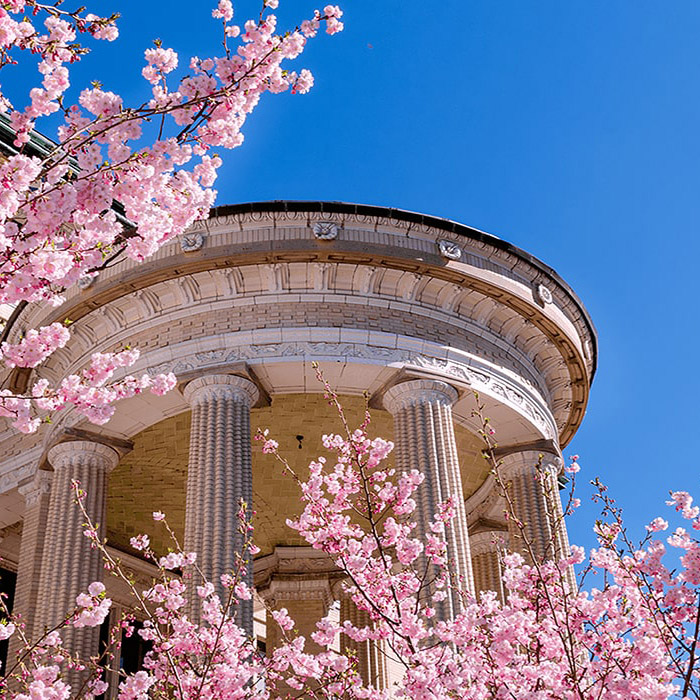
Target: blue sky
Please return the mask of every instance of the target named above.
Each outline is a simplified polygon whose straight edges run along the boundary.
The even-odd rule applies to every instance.
[[[697,374],[699,219],[700,4],[695,0],[586,0],[477,0],[434,3],[412,0],[345,0],[345,33],[313,40],[300,65],[313,69],[317,84],[308,96],[268,96],[248,123],[245,146],[228,155],[218,183],[219,204],[268,199],[330,199],[394,206],[451,218],[509,240],[550,264],[571,284],[590,311],[599,333],[600,361],[586,420],[567,453],[581,454],[582,480],[600,474],[637,529],[663,510],[668,489],[696,490],[699,379]],[[99,77],[106,88],[142,96],[141,53],[156,36],[183,54],[204,57],[217,51],[218,36],[207,2],[136,3],[132,0],[105,0],[89,9],[120,10],[122,38],[116,45],[102,45],[75,75],[74,84]],[[584,499],[584,506],[569,526],[572,541],[591,546],[590,528],[596,509]],[[282,0],[281,17],[302,18],[316,6],[306,0]],[[257,10],[256,3],[238,2],[239,20]]]

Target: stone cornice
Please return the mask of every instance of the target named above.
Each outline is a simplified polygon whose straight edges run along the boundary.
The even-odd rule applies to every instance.
[[[321,271],[324,264],[341,262],[374,268],[399,270],[414,275],[416,280],[438,279],[462,289],[476,291],[506,307],[544,334],[557,349],[568,368],[572,397],[569,425],[562,431],[562,443],[568,440],[581,420],[587,399],[589,378],[592,371],[593,351],[589,348],[589,360],[585,361],[586,343],[592,342],[582,327],[576,332],[573,327],[581,320],[567,321],[565,310],[571,299],[558,293],[552,293],[552,303],[542,303],[541,278],[528,279],[525,273],[533,274],[532,268],[516,274],[512,261],[500,260],[485,249],[471,251],[465,260],[447,262],[439,253],[430,252],[430,245],[437,249],[436,241],[398,237],[388,224],[377,225],[384,237],[381,242],[355,239],[365,234],[355,230],[330,242],[317,240],[310,231],[294,229],[296,235],[290,236],[287,229],[275,228],[246,231],[247,239],[239,245],[235,243],[235,232],[232,222],[225,218],[209,221],[210,238],[200,250],[184,255],[171,244],[161,251],[157,258],[137,267],[124,263],[123,269],[114,269],[86,291],[68,290],[68,301],[49,318],[36,317],[32,307],[21,316],[24,323],[47,323],[67,316],[74,320],[128,293],[144,291],[158,282],[216,269],[235,269],[240,265],[270,264],[274,267],[294,261],[317,263]],[[275,282],[281,291],[286,290],[283,278]],[[404,296],[410,303],[412,291],[409,287]],[[237,221],[243,231],[245,222]],[[262,215],[256,225],[264,223]],[[15,378],[13,385],[22,384]]]
[[[431,280],[446,287],[436,303],[439,313],[464,318],[459,292],[481,295],[490,302],[474,309],[472,321],[499,335],[513,347],[540,334],[555,350],[567,374],[564,389],[567,418],[560,421],[560,442],[567,443],[582,420],[595,363],[595,334],[578,300],[550,268],[501,240],[448,221],[405,212],[356,205],[316,203],[278,206],[274,203],[221,209],[192,229],[198,244],[182,247],[179,240],[168,244],[142,266],[126,260],[103,272],[90,288],[66,290],[66,304],[50,313],[32,304],[19,315],[11,336],[27,325],[42,325],[68,317],[77,322],[99,309],[111,308],[117,300],[129,295],[131,302],[159,315],[160,296],[150,292],[161,282],[177,280],[186,299],[182,305],[197,305],[197,275],[221,269],[230,279],[231,297],[239,296],[240,271],[255,266],[267,266],[269,278],[265,292],[286,295],[295,287],[290,281],[290,264],[299,263],[315,266],[313,291],[333,291],[332,281],[337,265],[354,265],[359,269],[352,295],[384,296],[384,283],[379,288],[375,271],[399,273],[401,281],[392,293],[396,301],[416,309],[429,306]],[[8,381],[18,391],[29,383],[29,372],[17,370]],[[318,222],[335,226],[332,240],[315,232]],[[527,351],[534,362],[542,353]]]
[[[324,215],[340,216],[343,224],[351,222],[374,222],[376,227],[382,222],[390,221],[395,225],[408,231],[419,230],[426,233],[446,234],[457,234],[461,243],[464,239],[495,248],[524,261],[556,282],[570,297],[577,306],[588,327],[595,345],[597,346],[597,336],[593,322],[584,306],[571,288],[558,274],[555,270],[531,254],[496,236],[448,219],[400,209],[342,202],[331,202],[276,200],[277,201],[245,203],[215,207],[211,212],[209,219],[195,223],[193,230],[207,230],[211,222],[233,217],[252,218],[255,213],[267,214],[276,221],[306,215],[309,222]]]
[[[537,387],[556,415],[560,428],[560,439],[563,443],[573,433],[577,416],[582,415],[581,390],[586,385],[571,381],[570,370],[554,345],[527,320],[510,312],[510,318],[504,314],[505,307],[472,290],[467,290],[474,317],[451,310],[452,299],[460,290],[457,286],[441,282],[429,286],[425,279],[417,290],[407,285],[411,274],[375,268],[334,264],[329,268],[313,263],[309,274],[319,282],[319,288],[309,291],[299,287],[299,270],[286,264],[279,266],[251,266],[207,273],[200,276],[179,278],[130,295],[99,309],[73,325],[73,337],[69,347],[57,352],[41,370],[41,375],[55,382],[67,374],[78,372],[94,351],[111,351],[126,343],[153,345],[148,334],[165,332],[194,313],[212,313],[242,312],[246,307],[264,310],[288,303],[293,313],[313,304],[337,304],[351,314],[373,306],[378,314],[404,315],[406,322],[428,323],[454,339],[448,343],[460,347],[476,347],[478,354],[499,364],[507,363],[522,377]],[[264,291],[256,291],[254,284],[265,284]],[[361,274],[365,269],[371,274],[366,282]],[[352,293],[343,288],[352,279]],[[145,332],[146,341],[139,340]],[[532,364],[535,356],[539,366]]]

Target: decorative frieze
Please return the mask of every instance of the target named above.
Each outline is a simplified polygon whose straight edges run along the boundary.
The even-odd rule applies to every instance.
[[[297,357],[314,359],[320,356],[375,361],[395,365],[400,362],[405,368],[413,367],[435,371],[465,383],[480,391],[491,393],[523,413],[539,427],[547,438],[554,437],[553,422],[546,415],[546,405],[532,392],[527,392],[506,375],[496,375],[493,369],[484,364],[477,369],[464,363],[420,354],[407,350],[355,343],[305,342],[296,342],[247,345],[230,343],[233,349],[214,350],[190,354],[186,352],[184,358],[152,366],[146,370],[152,375],[163,372],[186,373],[209,367],[214,368],[245,361],[253,364],[257,361]]]
[[[352,327],[371,326],[375,318],[386,328],[405,328],[407,335],[434,342],[439,336],[441,345],[473,350],[478,356],[515,373],[534,386],[555,411],[561,428],[578,405],[571,400],[582,392],[581,385],[574,384],[564,359],[556,348],[530,320],[512,312],[503,304],[474,289],[464,294],[457,285],[408,272],[367,265],[352,265],[323,261],[314,263],[296,263],[284,262],[216,270],[179,277],[136,292],[104,307],[104,312],[94,314],[95,323],[76,323],[73,327],[73,360],[68,359],[68,349],[59,350],[42,371],[51,380],[80,370],[87,356],[95,351],[110,352],[126,341],[142,347],[158,342],[152,335],[179,333],[182,326],[190,327],[193,308],[199,308],[198,321],[212,315],[242,329],[256,324],[264,315],[265,328],[284,325],[284,318],[296,318],[307,307],[323,306],[323,310],[307,312],[323,322],[309,321],[313,325],[327,325],[340,310]],[[166,345],[174,345],[169,337]]]

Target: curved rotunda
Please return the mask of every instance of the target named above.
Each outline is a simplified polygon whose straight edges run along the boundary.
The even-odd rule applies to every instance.
[[[281,472],[273,457],[252,448],[251,439],[257,428],[269,428],[294,468],[301,470],[322,452],[321,435],[342,427],[315,376],[315,362],[340,396],[350,422],[361,422],[367,392],[373,414],[370,432],[396,441],[393,461],[400,468],[419,468],[426,475],[417,519],[423,528],[438,501],[455,496],[458,514],[447,545],[453,568],[471,590],[501,589],[495,537],[509,537],[502,501],[493,484],[472,415],[476,390],[497,432],[502,469],[533,541],[543,548],[553,533],[532,474],[539,459],[555,477],[561,467],[561,449],[571,440],[583,418],[596,363],[596,332],[583,306],[565,282],[547,265],[500,239],[447,220],[392,209],[328,202],[269,202],[221,207],[141,265],[123,258],[89,282],[70,289],[58,310],[31,304],[15,314],[7,340],[17,340],[23,329],[71,318],[72,340],[34,372],[5,372],[2,386],[20,390],[41,376],[55,383],[85,366],[93,352],[117,351],[129,343],[142,353],[131,373],[174,371],[179,387],[162,398],[147,393],[118,403],[112,421],[98,428],[68,409],[34,435],[20,436],[4,425],[0,434],[0,557],[18,575],[13,604],[35,634],[63,614],[79,591],[101,575],[100,563],[82,535],[68,484],[78,476],[89,495],[88,505],[113,550],[139,579],[147,580],[151,568],[129,548],[129,538],[146,531],[156,551],[169,545],[150,514],[161,509],[187,546],[198,551],[203,572],[215,576],[232,565],[236,536],[235,505],[242,496],[257,512],[255,539],[261,550],[248,573],[256,588],[257,605],[243,612],[243,621],[269,648],[276,643],[274,630],[265,631],[262,601],[273,607],[287,607],[303,634],[339,599],[340,615],[352,615],[329,562],[284,524],[301,510],[296,484]],[[356,651],[367,676],[377,680],[379,663],[368,649]],[[87,653],[97,648],[97,632],[86,631],[70,643]],[[108,594],[120,605],[129,606],[127,591],[107,577]],[[566,547],[565,532],[553,534]]]

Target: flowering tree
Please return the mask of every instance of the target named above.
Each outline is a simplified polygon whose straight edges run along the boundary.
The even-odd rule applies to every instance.
[[[539,558],[513,508],[509,513],[528,557],[503,552],[505,602],[492,593],[461,591],[462,609],[449,620],[435,614],[450,585],[443,532],[451,526],[451,503],[443,503],[425,541],[414,536],[413,512],[423,476],[416,470],[398,474],[390,465],[391,442],[368,439],[366,423],[324,440],[331,457],[312,462],[309,475],[296,475],[306,507],[292,526],[310,545],[327,553],[345,577],[346,593],[370,621],[365,625],[322,619],[312,637],[325,651],[312,655],[285,609],[270,611],[269,624],[279,625],[283,641],[267,658],[260,655],[248,635],[236,625],[230,611],[253,594],[242,579],[246,560],[255,553],[246,508],[241,508],[240,528],[245,542],[237,570],[222,573],[226,599],[217,598],[211,581],[189,591],[176,571],[196,566],[196,552],[183,552],[173,535],[173,551],[163,557],[152,551],[146,535],[134,538],[133,545],[156,565],[159,576],[145,591],[138,588],[108,554],[90,522],[86,530],[105,557],[108,569],[130,587],[142,628],[135,632],[133,618],[123,619],[111,634],[106,656],[120,643],[122,628],[153,643],[141,672],[107,679],[99,659],[75,659],[62,643],[63,628],[101,625],[111,608],[103,583],[93,583],[59,625],[39,640],[27,639],[20,622],[7,615],[0,627],[0,637],[21,636],[24,648],[8,670],[16,691],[3,684],[2,694],[20,699],[86,697],[104,692],[106,680],[119,684],[120,698],[268,698],[283,694],[319,698],[602,699],[700,697],[697,654],[700,619],[700,543],[681,526],[663,543],[658,534],[669,527],[664,519],[654,518],[642,543],[634,544],[625,531],[619,510],[600,484],[598,492],[605,518],[596,527],[600,546],[587,557],[576,546],[560,560]],[[0,67],[7,68],[28,52],[37,57],[41,83],[30,90],[27,104],[17,108],[3,98],[2,107],[15,134],[14,151],[0,165],[0,303],[60,303],[62,290],[82,277],[92,275],[121,251],[140,261],[207,212],[214,199],[213,185],[220,160],[212,151],[240,146],[244,121],[264,92],[306,92],[313,82],[309,71],[287,72],[282,62],[297,57],[323,24],[331,35],[342,28],[340,10],[331,4],[289,33],[277,33],[274,11],[279,0],[267,0],[258,18],[236,26],[230,0],[220,0],[213,14],[223,24],[223,54],[189,61],[189,74],[171,83],[179,58],[162,44],[146,51],[143,75],[150,86],[150,98],[139,106],[125,106],[121,98],[97,85],[81,91],[77,104],[68,104],[69,66],[86,53],[75,38],[116,39],[116,16],[101,17],[31,0],[5,0],[0,8]],[[111,383],[115,368],[134,364],[135,349],[93,356],[91,366],[54,387],[37,381],[27,395],[0,394],[0,416],[10,417],[21,431],[37,430],[41,411],[54,411],[70,403],[96,423],[109,419],[114,401],[145,389],[164,392],[174,384],[173,376],[130,378]],[[350,655],[334,650],[339,635],[358,643],[370,640],[402,669],[402,681],[386,689],[365,686]],[[0,359],[6,367],[35,367],[69,339],[69,329],[58,324],[28,331],[20,343],[1,345]],[[56,141],[45,153],[32,148],[32,131],[53,113],[63,117]],[[687,493],[676,492],[670,502],[687,528],[700,529],[700,512]],[[481,432],[497,483],[512,506],[493,451],[493,436],[484,420]],[[590,590],[570,586],[568,572],[574,564],[596,579]],[[185,614],[187,597],[199,600],[202,622],[196,625]],[[677,570],[664,562],[667,544],[680,555]],[[263,451],[277,454],[277,443],[263,435]],[[85,495],[76,483],[76,500],[81,507]]]
[[[88,52],[77,38],[117,39],[116,15],[104,16],[63,9],[61,0],[46,4],[35,0],[8,0],[0,5],[0,68],[6,69],[33,54],[42,83],[30,89],[26,106],[16,107],[0,92],[0,111],[15,133],[15,149],[0,166],[0,304],[36,302],[60,305],[62,291],[82,278],[95,274],[121,251],[140,262],[199,218],[206,217],[215,197],[213,186],[221,160],[213,149],[232,149],[243,143],[242,125],[264,92],[308,92],[314,81],[309,70],[289,71],[284,63],[301,55],[306,42],[323,27],[330,35],[342,30],[341,9],[330,4],[290,31],[278,33],[274,11],[280,0],[265,0],[258,18],[234,25],[231,0],[220,0],[212,16],[220,21],[224,48],[220,55],[189,60],[188,73],[172,80],[180,60],[176,53],[159,42],[145,53],[144,77],[151,94],[141,105],[125,105],[121,97],[96,84],[81,91],[76,105],[69,102],[70,67]],[[18,429],[30,433],[40,425],[39,411],[55,411],[70,403],[95,423],[104,423],[113,414],[112,402],[147,389],[161,394],[175,386],[173,375],[130,377],[110,383],[116,369],[134,364],[139,351],[128,349],[118,353],[93,355],[92,364],[79,375],[68,376],[57,387],[38,380],[24,396],[0,391],[0,416],[10,417]],[[0,361],[6,367],[35,367],[68,341],[71,332],[64,324],[28,330],[19,343],[0,345]],[[43,151],[32,147],[32,134],[50,114],[62,117],[56,142]]]
[[[175,570],[196,567],[196,554],[182,551],[172,530],[173,552],[159,558],[144,534],[131,541],[158,568],[159,578],[145,590],[138,589],[109,554],[88,521],[88,532],[105,557],[106,567],[131,587],[135,610],[145,623],[137,633],[153,644],[140,672],[109,679],[97,659],[72,660],[61,646],[61,626],[99,625],[111,607],[102,584],[96,583],[77,598],[76,607],[58,627],[36,642],[24,639],[26,648],[10,672],[22,689],[13,698],[67,698],[72,694],[64,676],[67,666],[79,663],[86,669],[72,695],[87,696],[105,691],[107,679],[119,684],[119,698],[320,698],[524,700],[658,700],[673,697],[700,698],[697,650],[700,621],[700,543],[681,526],[663,543],[658,534],[669,528],[665,519],[653,519],[642,542],[634,545],[623,525],[619,508],[598,483],[598,497],[603,507],[603,519],[596,524],[599,546],[586,557],[578,546],[558,561],[539,557],[512,509],[508,509],[529,559],[503,551],[505,601],[492,592],[459,591],[463,607],[453,618],[440,618],[435,608],[450,591],[443,531],[451,526],[452,510],[448,502],[439,509],[426,542],[415,538],[413,516],[423,476],[416,470],[399,473],[390,466],[392,443],[367,436],[369,415],[360,427],[323,438],[330,456],[311,462],[309,476],[294,475],[272,438],[260,433],[263,452],[272,453],[299,483],[305,507],[298,520],[289,522],[313,547],[328,553],[344,576],[346,593],[370,621],[365,626],[324,618],[311,637],[324,651],[310,654],[286,609],[268,610],[268,624],[280,627],[283,642],[265,658],[233,620],[232,609],[253,594],[242,579],[246,559],[255,552],[247,509],[241,508],[239,518],[244,543],[237,570],[222,573],[226,599],[218,598],[210,581],[190,591]],[[344,640],[370,641],[400,668],[402,679],[387,689],[364,685],[351,654],[336,650],[340,634]],[[700,530],[700,511],[687,493],[674,492],[669,502],[683,525]],[[511,503],[493,451],[493,432],[484,418],[481,432],[497,484]],[[581,568],[581,580],[595,574],[594,588],[571,587],[568,569],[575,564]],[[195,625],[184,612],[188,596],[200,600],[203,622]],[[133,633],[133,618],[126,618],[111,633],[112,647],[117,645],[123,629]],[[680,555],[680,567],[674,571],[664,560],[667,544]],[[5,621],[0,637],[23,633],[18,622]],[[85,496],[76,483],[76,499],[80,506]],[[544,474],[536,477],[543,491],[548,488]],[[168,528],[163,513],[154,513],[154,518]],[[579,467],[574,459],[567,469],[574,476]],[[328,386],[326,395],[342,409]],[[564,513],[576,506],[572,497]]]

